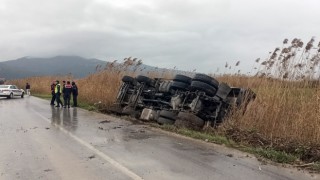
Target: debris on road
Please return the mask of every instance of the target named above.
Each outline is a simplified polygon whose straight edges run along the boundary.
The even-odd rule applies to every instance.
[[[48,172],[53,171],[52,169],[45,169],[44,172]]]
[[[92,155],[87,158],[91,159],[95,158],[95,155]]]
[[[102,121],[100,121],[99,124],[110,123],[112,121],[106,120]]]

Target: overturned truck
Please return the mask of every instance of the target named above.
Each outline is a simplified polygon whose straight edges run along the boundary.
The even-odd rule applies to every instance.
[[[176,124],[174,125],[195,129],[200,129],[206,126],[210,126],[215,127],[222,123],[224,119],[233,107],[240,108],[245,110],[250,101],[254,100],[256,95],[252,90],[245,88],[230,87],[227,83],[219,83],[216,79],[204,74],[195,74],[193,78],[183,75],[178,74],[171,80],[160,78],[148,78],[150,77],[140,75],[136,77],[124,76],[122,79],[122,83],[117,96],[115,104],[114,112],[133,116],[145,120],[156,121],[160,124]]]

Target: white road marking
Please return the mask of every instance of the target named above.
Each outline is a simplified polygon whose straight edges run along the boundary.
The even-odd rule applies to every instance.
[[[143,180],[143,178],[136,174],[132,171],[107,155],[97,149],[93,146],[83,140],[75,135],[68,131],[64,128],[58,125],[55,124],[53,125],[64,133],[68,135],[82,145],[94,152],[94,153],[102,158],[108,162],[123,173],[135,180]],[[51,123],[51,121],[46,117],[42,115],[33,109],[32,110],[33,112],[43,119],[49,123]]]

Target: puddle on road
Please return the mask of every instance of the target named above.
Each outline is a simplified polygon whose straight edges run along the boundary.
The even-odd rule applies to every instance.
[[[70,108],[65,109],[61,108],[57,108],[51,107],[52,116],[51,119],[51,123],[57,125],[62,126],[66,128],[74,131],[77,129],[78,125],[77,108],[69,109]]]

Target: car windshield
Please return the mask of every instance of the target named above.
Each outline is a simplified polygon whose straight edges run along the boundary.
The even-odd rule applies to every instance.
[[[8,88],[10,86],[4,85],[0,85],[0,88]]]

